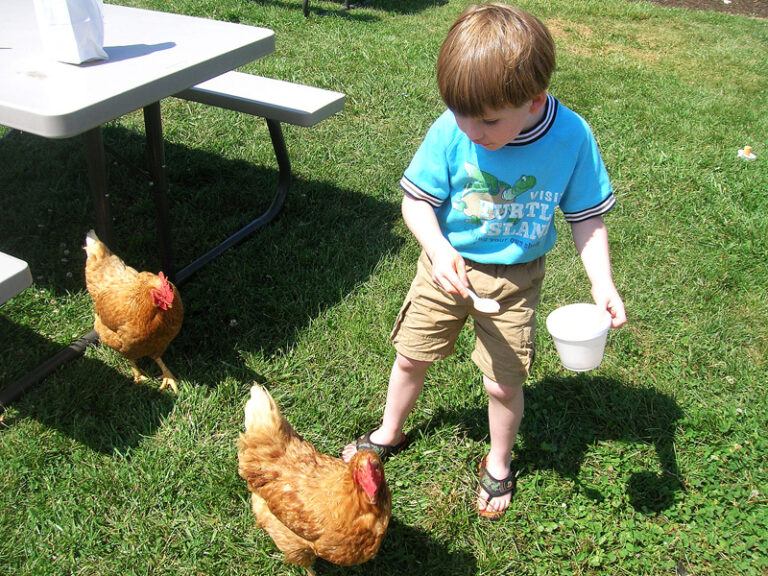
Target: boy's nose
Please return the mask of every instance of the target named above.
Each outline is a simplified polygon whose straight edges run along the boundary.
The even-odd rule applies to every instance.
[[[476,122],[469,122],[466,126],[466,133],[469,138],[473,140],[480,140],[483,134],[483,130],[481,124]]]

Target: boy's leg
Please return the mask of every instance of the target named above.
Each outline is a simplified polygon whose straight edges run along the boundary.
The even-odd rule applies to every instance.
[[[500,294],[501,312],[495,315],[474,314],[476,341],[472,359],[484,375],[483,380],[489,399],[488,411],[491,446],[485,464],[487,474],[499,481],[507,479],[510,474],[511,455],[523,416],[524,401],[522,385],[527,378],[535,355],[534,344],[536,323],[535,316],[545,272],[545,256],[529,262],[500,268],[474,262],[468,271],[470,282],[479,294]],[[477,509],[490,517],[507,509],[512,495],[493,497],[486,504],[487,492],[481,487]],[[498,490],[508,487],[499,485]],[[485,482],[490,487],[493,483]]]
[[[385,445],[397,445],[401,440],[404,423],[414,406],[423,388],[426,372],[432,362],[414,360],[397,353],[390,375],[385,408],[381,426],[370,434],[370,441],[376,444]],[[343,448],[342,457],[343,461],[349,461],[357,450],[356,442],[352,442]]]
[[[524,393],[521,385],[501,385],[483,375],[484,386],[489,396],[488,416],[491,445],[486,462],[486,469],[491,476],[498,479],[504,479],[510,474],[511,454],[522,419],[524,407]],[[501,496],[489,499],[489,495],[481,488],[478,503],[478,510],[503,511],[510,505],[511,493]]]
[[[426,372],[432,362],[414,360],[397,353],[390,377],[386,403],[381,427],[371,435],[371,440],[379,444],[395,444],[400,441],[405,421],[412,410],[424,386]]]

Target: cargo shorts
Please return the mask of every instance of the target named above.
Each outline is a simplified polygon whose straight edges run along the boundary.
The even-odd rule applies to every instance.
[[[460,331],[471,316],[474,325],[475,343],[471,358],[485,376],[502,385],[522,384],[527,378],[535,356],[534,341],[536,322],[535,314],[545,273],[545,256],[526,263],[512,265],[484,264],[466,260],[469,283],[478,296],[492,298],[501,304],[500,312],[494,314],[482,313],[473,308],[472,301],[447,292],[432,280],[431,263],[423,250],[418,261],[416,274],[394,326],[390,338],[396,350],[402,355],[414,360],[433,362],[452,355]]]

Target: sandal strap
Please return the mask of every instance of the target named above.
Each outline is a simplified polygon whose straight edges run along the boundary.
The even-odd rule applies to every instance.
[[[374,452],[382,459],[387,458],[401,451],[405,447],[406,441],[405,435],[403,435],[401,440],[398,444],[392,445],[385,445],[375,443],[369,438],[373,431],[369,431],[356,440],[356,446],[357,450],[369,450]]]
[[[509,475],[503,479],[498,479],[492,476],[486,469],[486,459],[482,460],[480,468],[480,476],[479,481],[481,486],[490,497],[498,497],[513,492],[515,485],[515,476],[512,470]]]

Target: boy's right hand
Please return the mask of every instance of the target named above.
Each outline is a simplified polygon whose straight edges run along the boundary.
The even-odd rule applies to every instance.
[[[402,202],[402,212],[406,224],[426,253],[432,265],[432,278],[434,282],[451,294],[459,294],[467,300],[470,296],[466,289],[469,285],[465,261],[443,234],[439,226],[433,206],[424,201],[413,198],[405,193]]]
[[[467,290],[469,283],[464,259],[451,245],[446,242],[446,246],[434,251],[430,258],[432,265],[432,279],[440,286],[449,293],[461,295],[465,299],[469,299],[469,294]]]

